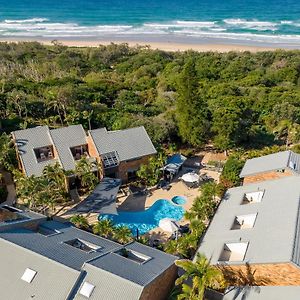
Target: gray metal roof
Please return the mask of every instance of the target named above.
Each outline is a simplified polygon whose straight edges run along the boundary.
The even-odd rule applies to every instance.
[[[281,300],[286,299],[291,300],[298,300],[300,293],[300,286],[254,286],[250,287],[234,288],[230,289],[223,297],[222,300]]]
[[[87,273],[85,278],[83,280],[74,299],[77,300],[86,300],[86,297],[82,296],[79,292],[84,282],[87,282],[95,286],[94,290],[91,295],[89,299],[92,300],[97,300],[101,299],[110,300],[138,300],[144,288],[123,278],[94,266],[90,264],[86,264],[83,268]]]
[[[37,126],[39,127],[29,128],[24,130],[20,130],[12,132],[13,135],[16,141],[16,145],[19,153],[20,154],[20,158],[24,167],[24,170],[27,176],[35,175],[36,176],[41,176],[43,171],[44,167],[52,163],[54,164],[57,160],[55,159],[39,162],[38,162],[35,154],[33,149],[37,148],[53,145],[53,142],[50,136],[48,126]]]
[[[92,193],[84,200],[67,212],[67,214],[72,213],[91,213],[112,214],[117,214],[116,203],[117,194],[119,190],[121,183],[121,179],[116,179],[104,177],[101,181],[96,187]]]
[[[52,229],[57,229],[60,233],[49,236],[45,236],[39,233],[25,229],[14,229],[0,233],[0,238],[4,239],[53,260],[76,270],[80,270],[83,264],[87,261],[119,248],[119,244],[114,242],[94,235],[78,229],[70,225],[69,225],[53,221],[43,223],[42,226]],[[88,253],[64,243],[65,241],[69,241],[76,238],[81,239],[100,247],[97,251]]]
[[[83,145],[87,144],[86,138],[86,134],[82,126],[83,125],[71,125],[71,126],[50,130],[50,134],[58,154],[60,162],[64,170],[75,170],[75,161],[72,154],[70,148],[77,146]]]
[[[123,130],[111,131],[107,131],[106,128],[102,128],[89,131],[92,138],[99,154],[103,154],[111,152],[116,151],[119,157],[120,161],[124,161],[133,159],[157,153],[144,127],[141,127],[131,128]]]
[[[296,176],[292,176],[276,180],[266,181],[255,183],[240,187],[229,189],[226,193],[200,245],[198,252],[203,253],[208,257],[211,257],[212,264],[216,264],[219,259],[225,243],[238,242],[249,242],[248,247],[243,262],[256,263],[293,262],[299,265],[299,246],[297,246],[299,238],[299,227],[298,223],[299,213],[300,177]],[[256,221],[253,228],[235,230],[231,230],[235,217],[257,213]],[[258,191],[263,190],[264,194],[261,202],[241,205],[245,193]],[[228,263],[235,264],[235,262],[226,262]]]
[[[108,254],[93,260],[88,263],[92,265],[123,278],[135,283],[141,286],[145,286],[151,282],[165,270],[172,266],[177,257],[173,256],[141,244],[135,242],[125,246],[125,249],[134,251],[143,254],[150,258],[149,260],[141,264],[140,264],[129,259],[112,252]]]
[[[27,225],[40,223],[46,221],[46,217],[43,215],[30,211],[25,211],[17,209],[17,208],[6,205],[0,205],[0,210],[8,211],[13,213],[16,216],[12,218],[16,220],[12,220],[9,218],[6,220],[0,221],[0,231],[3,231],[8,230],[14,228],[18,228],[23,227]]]
[[[58,231],[47,236],[24,228],[13,228],[4,232],[0,232],[0,261],[1,265],[0,276],[1,299],[11,300],[20,299],[28,299],[32,296],[36,299],[48,300],[53,299],[61,300],[70,299],[86,299],[79,293],[82,284],[86,281],[96,286],[90,299],[95,300],[101,299],[110,300],[130,300],[139,299],[145,285],[149,284],[171,266],[177,258],[160,251],[134,242],[128,245],[124,246],[73,227],[68,223],[62,223],[54,221],[48,221],[41,224],[39,228]],[[141,264],[115,254],[116,251],[124,248],[132,250],[152,258],[150,260]],[[91,252],[87,252],[63,243],[73,239],[79,239],[101,248]],[[20,279],[27,267],[38,272],[30,285]]]
[[[241,179],[246,176],[254,175],[260,173],[288,168],[295,172],[300,174],[300,155],[295,153],[291,151],[284,151],[272,154],[247,160],[240,174]]]
[[[0,272],[0,289],[1,299],[10,300],[24,299],[63,300],[67,298],[77,279],[80,272],[66,267],[30,251],[27,251],[20,247],[3,239],[0,239],[0,261],[1,265]],[[27,268],[29,268],[37,272],[32,282],[28,283],[22,280],[21,278]]]

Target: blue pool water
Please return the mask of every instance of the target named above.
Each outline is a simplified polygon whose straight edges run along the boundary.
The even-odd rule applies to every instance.
[[[173,202],[178,205],[182,205],[186,203],[186,198],[183,196],[176,196],[172,198],[172,202]]]
[[[158,227],[159,221],[164,218],[171,218],[177,220],[181,220],[184,214],[184,210],[181,206],[177,206],[166,200],[161,199],[156,201],[152,206],[144,211],[132,212],[121,212],[117,215],[106,214],[99,216],[99,219],[108,219],[112,221],[115,225],[120,226],[125,226],[129,227],[135,236],[138,227],[139,234],[144,234],[154,228]]]

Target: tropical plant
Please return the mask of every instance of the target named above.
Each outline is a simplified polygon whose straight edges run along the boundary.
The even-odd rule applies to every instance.
[[[75,169],[75,174],[77,175],[81,182],[82,187],[86,188],[86,192],[92,191],[95,187],[99,181],[99,178],[94,174],[94,170],[98,172],[98,163],[96,166],[89,161],[86,157],[82,157],[81,159],[77,161]]]
[[[119,243],[124,244],[125,244],[133,240],[132,234],[130,229],[128,227],[124,226],[113,227],[113,238],[119,242]]]
[[[222,272],[215,267],[210,265],[210,262],[204,255],[198,254],[197,255],[194,262],[190,260],[178,260],[174,263],[185,271],[185,272],[182,276],[177,279],[175,283],[177,285],[181,285],[182,289],[181,294],[179,294],[177,299],[180,300],[186,299],[193,300],[200,300],[204,299],[205,288],[219,289],[224,286],[224,282]]]
[[[82,215],[77,214],[77,215],[72,216],[70,219],[71,222],[77,227],[83,229],[88,229],[89,227],[89,223],[86,217]]]
[[[95,224],[93,226],[93,231],[94,233],[107,238],[112,236],[114,231],[113,223],[109,220],[105,219],[101,220],[100,220]]]
[[[13,147],[13,146],[10,136],[4,133],[0,135],[0,167],[2,166],[6,168],[7,170],[11,171],[15,168],[17,160],[16,159],[16,153]]]
[[[163,153],[159,153],[156,157],[152,157],[148,160],[147,164],[142,165],[140,168],[137,172],[137,176],[141,179],[143,183],[149,186],[153,186],[158,183],[159,180],[162,174],[161,169],[163,167],[165,160],[164,154]]]

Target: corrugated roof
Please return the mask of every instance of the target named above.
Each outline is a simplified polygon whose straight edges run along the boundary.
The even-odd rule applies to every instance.
[[[14,244],[0,238],[0,260],[1,264],[0,273],[0,286],[1,294],[0,298],[4,300],[31,299],[54,300],[66,300],[78,277],[80,272],[67,268],[50,260],[45,257],[40,256],[33,252],[24,250]],[[27,268],[31,269],[37,272],[31,283],[24,282],[21,278]]]
[[[52,221],[43,223],[43,226],[47,227],[47,228],[59,230],[61,233],[49,236],[45,236],[39,233],[25,229],[14,229],[0,233],[0,238],[2,238],[46,257],[76,270],[80,270],[83,264],[87,261],[119,248],[120,245],[111,241],[80,230],[72,226],[57,222]],[[100,249],[95,252],[88,253],[64,243],[65,241],[69,241],[76,238],[81,239],[87,242],[91,243],[100,247]]]
[[[88,263],[92,265],[111,273],[133,282],[141,286],[145,286],[151,282],[165,270],[172,266],[177,257],[173,256],[141,244],[135,242],[125,246],[125,249],[134,251],[145,255],[150,258],[149,260],[141,264],[140,264],[113,252],[93,260]]]
[[[95,287],[89,299],[92,300],[97,300],[101,299],[106,300],[138,300],[143,290],[143,287],[117,276],[116,275],[101,269],[90,264],[86,264],[83,268],[87,273],[87,274],[79,288],[74,300],[86,300],[86,297],[82,296],[79,292],[81,287],[84,282],[87,282],[95,286]]]
[[[50,134],[52,138],[53,142],[58,153],[59,159],[63,168],[68,171],[69,170],[75,170],[75,161],[72,154],[70,148],[77,146],[83,145],[87,144],[86,138],[86,134],[82,126],[83,125],[71,125],[71,126],[50,130]]]
[[[291,151],[283,151],[272,154],[247,160],[240,174],[241,179],[242,177],[254,175],[260,173],[278,170],[288,168],[300,174],[300,155],[295,153]]]
[[[141,157],[148,155],[155,154],[156,150],[151,141],[144,127],[131,128],[123,130],[111,131],[107,131],[106,128],[102,128],[89,131],[92,138],[99,154],[104,154],[110,152],[116,151],[121,162],[122,161],[129,160]]]
[[[176,258],[160,251],[134,242],[125,246],[78,229],[67,223],[62,223],[54,221],[48,221],[41,224],[40,228],[59,231],[48,236],[23,228],[13,228],[4,232],[0,232],[0,257],[1,267],[0,274],[1,278],[0,282],[1,298],[8,300],[23,299],[32,297],[45,300],[85,299],[79,292],[82,284],[86,281],[95,286],[90,299],[95,300],[101,299],[110,300],[132,300],[139,299],[145,285],[153,281],[173,264]],[[133,250],[151,258],[150,260],[142,264],[137,263],[114,253],[124,247],[129,250]],[[77,239],[100,247],[100,249],[91,252],[87,252],[63,243],[72,239]],[[27,267],[38,273],[31,284],[22,281],[21,277]]]
[[[217,263],[225,243],[238,242],[249,242],[248,247],[243,262],[258,263],[262,263],[289,262],[299,257],[294,252],[296,241],[299,237],[298,221],[299,215],[300,177],[296,176],[292,176],[276,180],[266,181],[255,183],[240,187],[229,189],[225,195],[199,247],[198,252],[202,253],[211,258],[212,265]],[[257,213],[256,221],[253,228],[236,230],[231,230],[235,217]],[[241,205],[245,193],[255,192],[259,190],[265,191],[261,202]]]
[[[39,127],[29,128],[24,130],[20,130],[12,132],[16,140],[16,144],[24,167],[24,170],[27,176],[35,175],[36,176],[41,176],[43,171],[44,167],[52,163],[54,164],[57,160],[55,159],[39,162],[38,162],[35,154],[33,149],[49,146],[53,144],[50,136],[48,126],[37,126]]]

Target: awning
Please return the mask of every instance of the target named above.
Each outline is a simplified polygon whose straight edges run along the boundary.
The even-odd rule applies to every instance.
[[[121,179],[116,179],[105,177],[96,187],[92,193],[88,197],[73,208],[69,212],[81,214],[84,213],[114,214],[117,214],[116,204],[116,200],[117,196],[121,183]]]

